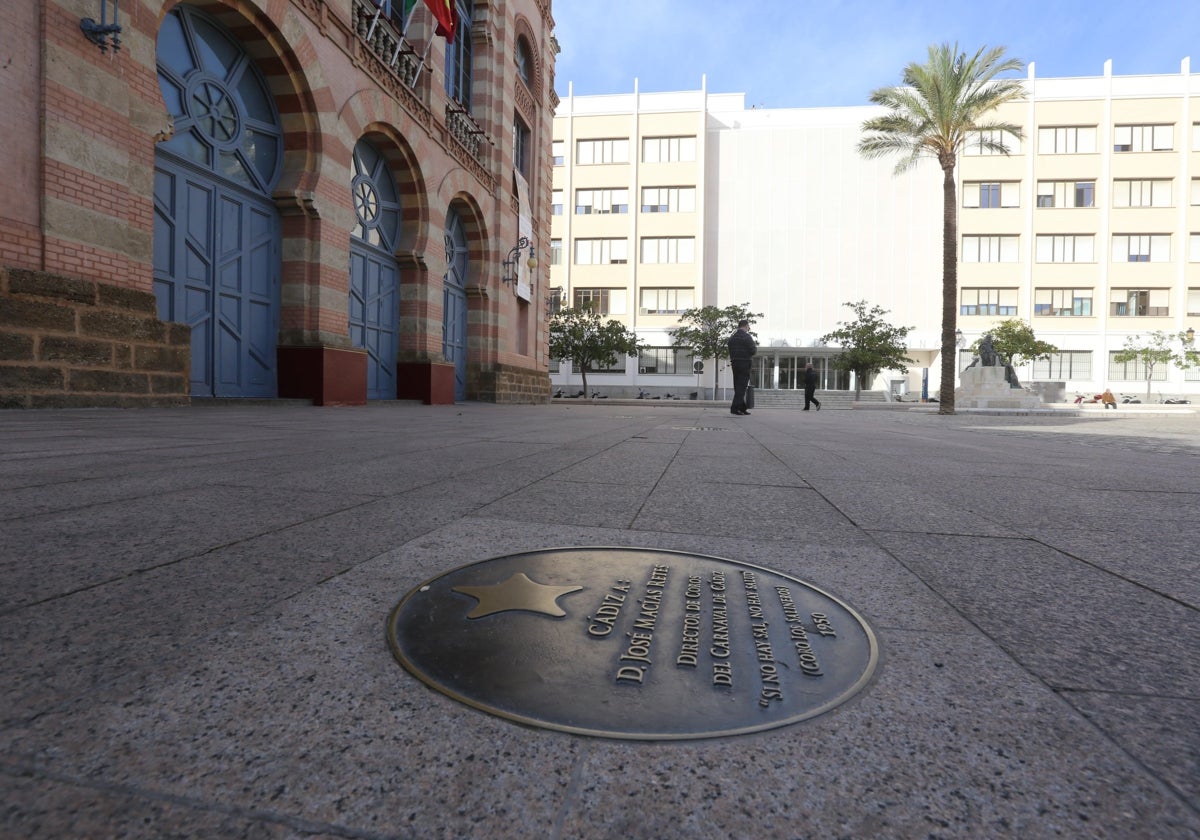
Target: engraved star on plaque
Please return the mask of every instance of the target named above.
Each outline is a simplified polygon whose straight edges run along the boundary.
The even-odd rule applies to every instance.
[[[537,583],[519,571],[500,584],[476,586],[455,586],[451,590],[477,599],[478,603],[466,618],[473,619],[510,610],[522,610],[540,613],[555,617],[563,617],[567,613],[557,605],[557,599],[561,596],[582,590],[582,586],[554,586]]]

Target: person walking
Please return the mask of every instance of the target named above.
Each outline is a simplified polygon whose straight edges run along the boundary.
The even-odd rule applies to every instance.
[[[757,347],[749,331],[749,320],[743,319],[739,321],[737,330],[727,341],[733,378],[734,394],[730,409],[732,415],[749,416],[745,401],[746,391],[750,378],[752,359],[756,353]]]
[[[805,400],[804,411],[810,410],[810,404],[815,404],[818,412],[821,407],[821,402],[815,398],[815,391],[818,384],[818,375],[811,363],[806,364],[804,375],[804,398]]]

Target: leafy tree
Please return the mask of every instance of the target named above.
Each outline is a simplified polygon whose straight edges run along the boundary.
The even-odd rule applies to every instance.
[[[707,306],[685,310],[680,315],[681,326],[670,331],[674,348],[689,350],[695,359],[713,359],[714,395],[718,386],[718,365],[714,362],[729,357],[727,341],[737,329],[740,320],[748,320],[752,327],[756,320],[763,317],[761,313],[750,313],[747,303],[722,308]]]
[[[573,368],[581,372],[584,392],[588,394],[587,371],[592,366],[608,366],[614,364],[620,355],[636,356],[648,346],[639,342],[636,334],[619,321],[613,320],[602,322],[600,316],[589,308],[564,308],[554,315],[549,325],[549,353],[552,358],[570,361]]]
[[[901,86],[879,88],[870,95],[871,102],[886,107],[889,113],[866,120],[861,128],[868,134],[857,145],[861,155],[870,159],[900,154],[896,174],[912,169],[922,158],[936,158],[943,175],[943,253],[941,369],[939,414],[953,414],[956,372],[957,260],[957,192],[955,174],[956,161],[968,141],[991,153],[1009,154],[1004,135],[1021,138],[1021,129],[1015,124],[988,119],[988,115],[998,107],[1023,96],[1022,80],[997,78],[1000,74],[1022,70],[1025,65],[1018,59],[1004,57],[1004,47],[981,48],[972,56],[959,52],[957,44],[930,45],[927,64],[910,63],[903,70]]]
[[[1173,363],[1183,369],[1200,365],[1200,352],[1195,349],[1194,344],[1189,344],[1185,332],[1169,333],[1160,330],[1151,332],[1145,339],[1140,335],[1128,336],[1125,340],[1125,349],[1114,354],[1113,360],[1118,363],[1136,362],[1144,367],[1146,379],[1146,396],[1148,402],[1151,394],[1151,381],[1154,369],[1159,364],[1168,365]],[[1170,344],[1175,341],[1179,341],[1182,349],[1175,353]]]
[[[839,322],[839,328],[822,336],[821,341],[835,343],[842,350],[831,362],[838,369],[855,373],[856,400],[860,398],[864,382],[870,382],[884,369],[907,373],[907,364],[914,362],[907,357],[906,337],[913,327],[895,327],[882,319],[888,312],[877,305],[868,310],[867,301],[843,303],[857,315],[856,321]]]
[[[999,322],[988,331],[992,337],[994,349],[1006,362],[1014,367],[1029,361],[1046,358],[1051,354],[1059,352],[1056,346],[1037,339],[1031,326],[1017,317]],[[970,349],[977,354],[982,337],[972,344]]]

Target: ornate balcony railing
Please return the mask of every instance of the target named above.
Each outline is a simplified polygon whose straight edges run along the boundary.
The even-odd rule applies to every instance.
[[[463,146],[475,159],[479,159],[481,140],[485,133],[479,126],[472,117],[458,102],[452,100],[447,104],[446,115],[446,123],[449,134]]]
[[[372,54],[411,88],[417,75],[421,63],[412,47],[387,17],[372,0],[354,0],[352,8],[352,22],[356,33]]]

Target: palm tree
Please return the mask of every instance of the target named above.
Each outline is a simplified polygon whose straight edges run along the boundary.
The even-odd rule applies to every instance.
[[[864,121],[862,128],[867,135],[858,144],[859,153],[870,159],[897,154],[903,155],[894,170],[898,174],[910,169],[922,158],[935,157],[943,172],[943,283],[939,414],[954,414],[954,403],[957,297],[957,196],[955,173],[956,159],[969,140],[980,145],[985,152],[1007,154],[1004,136],[1022,137],[1018,125],[988,119],[988,114],[1001,105],[1023,97],[1024,89],[1022,79],[999,79],[1000,74],[1024,69],[1023,61],[1004,57],[1004,47],[981,48],[971,57],[959,52],[957,44],[930,45],[927,64],[910,63],[904,68],[902,86],[879,88],[870,95],[872,103],[886,107],[890,113]]]

